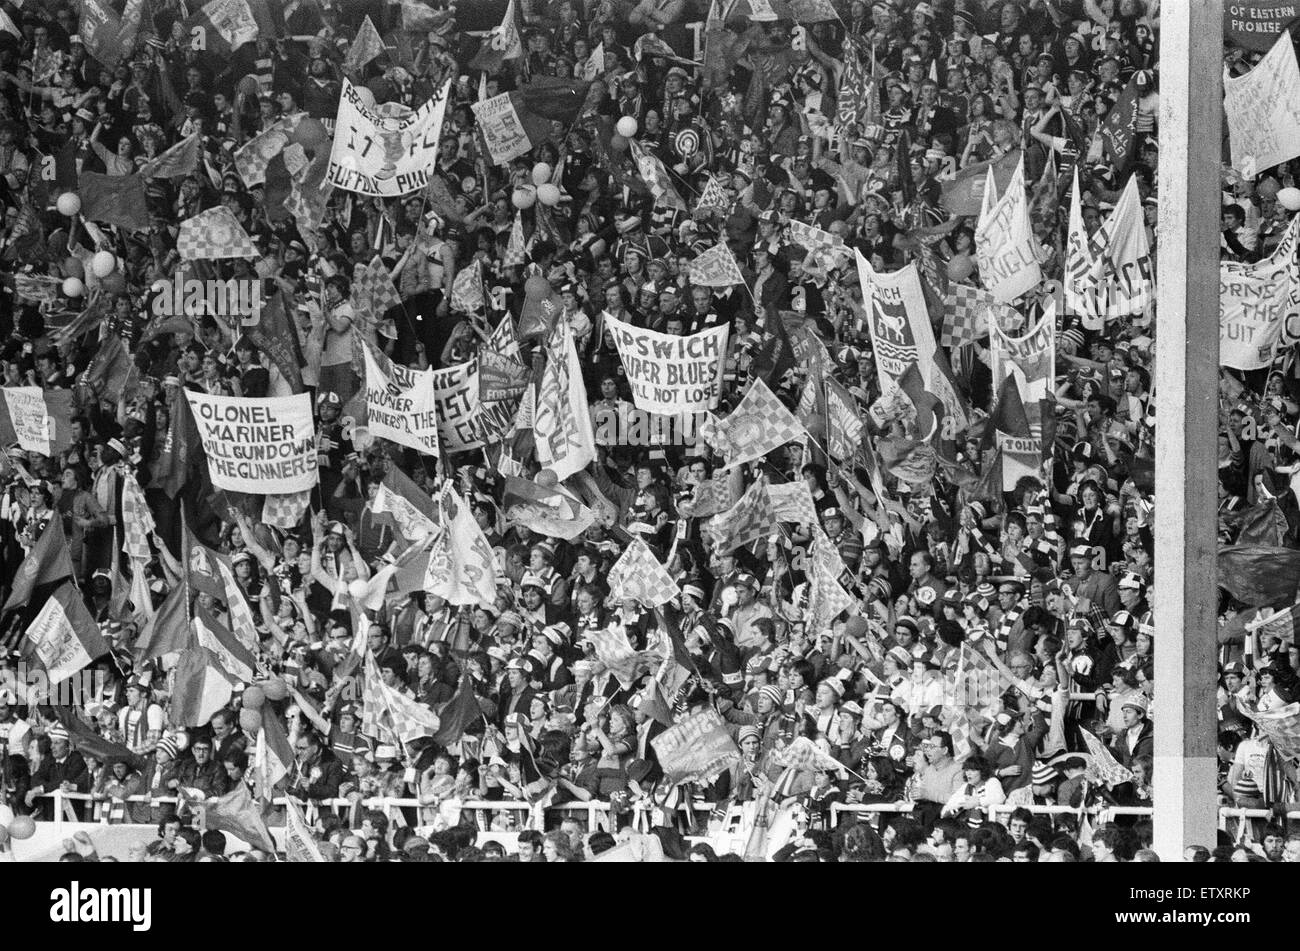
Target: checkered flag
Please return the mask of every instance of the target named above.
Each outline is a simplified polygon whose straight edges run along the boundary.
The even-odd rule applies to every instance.
[[[730,209],[732,202],[727,196],[726,191],[718,180],[716,176],[711,176],[704,190],[697,201],[697,207],[717,209],[725,212]]]
[[[147,562],[154,556],[149,543],[149,536],[157,529],[154,520],[141,488],[133,474],[128,470],[125,474],[122,485],[122,502],[124,545],[125,552],[131,560]]]
[[[632,542],[611,569],[607,577],[607,584],[613,598],[620,602],[633,600],[651,608],[656,608],[678,596],[681,592],[672,577],[641,538],[634,536]]]
[[[716,515],[732,507],[738,499],[732,492],[730,478],[726,472],[717,476],[695,486],[692,499],[683,501],[678,507],[679,513],[685,517],[700,518]]]
[[[940,346],[953,349],[973,342],[989,334],[990,316],[994,308],[1001,306],[994,296],[986,290],[963,284],[952,283],[945,299],[945,311],[939,341]]]
[[[785,407],[760,378],[755,378],[740,403],[726,419],[719,422],[713,433],[716,448],[722,449],[728,461],[725,468],[730,468],[762,457],[774,450],[804,437],[806,430],[789,409]]]
[[[393,307],[400,306],[402,298],[381,258],[376,254],[368,264],[355,264],[350,303],[354,314],[353,333],[353,370],[360,376],[364,374],[364,363],[362,354],[356,343],[358,339],[366,341],[372,340],[379,317]]]
[[[310,497],[310,489],[295,493],[283,494],[268,494],[265,498],[263,509],[263,523],[287,531],[296,528],[300,523],[306,511]]]
[[[502,257],[502,267],[523,266],[527,260],[527,253],[521,212],[517,211],[516,215],[505,250]]]
[[[203,259],[208,260],[240,258],[256,259],[260,256],[252,241],[230,209],[224,205],[209,209],[181,223],[177,240],[177,247],[181,260],[186,261]]]
[[[457,273],[452,285],[450,308],[454,313],[469,314],[477,313],[484,308],[485,300],[482,279],[482,262],[478,259],[474,259],[469,266],[463,268]]]
[[[744,283],[744,279],[734,255],[724,241],[719,243],[702,253],[691,262],[689,268],[689,277],[692,285],[707,287],[728,287]]]
[[[731,509],[710,519],[707,527],[719,552],[728,552],[766,537],[776,524],[776,513],[771,501],[766,475],[761,477],[749,487],[738,502]]]
[[[829,629],[833,620],[843,612],[852,608],[856,602],[838,581],[846,569],[843,562],[834,546],[821,530],[817,529],[813,546],[809,601],[806,612],[811,631],[821,632]]]

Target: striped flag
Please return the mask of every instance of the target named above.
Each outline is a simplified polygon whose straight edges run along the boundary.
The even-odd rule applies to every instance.
[[[100,634],[99,627],[72,583],[63,583],[45,602],[25,633],[21,648],[22,657],[28,663],[44,671],[52,685],[60,683],[108,652],[108,646]]]
[[[251,683],[254,678],[257,665],[256,657],[242,644],[237,641],[231,631],[198,602],[194,607],[193,622],[196,644],[210,651],[223,670],[235,680]]]
[[[212,715],[229,704],[232,696],[232,679],[225,672],[214,654],[204,647],[194,646],[181,652],[174,673],[174,681],[171,701],[168,708],[173,727],[206,725]]]

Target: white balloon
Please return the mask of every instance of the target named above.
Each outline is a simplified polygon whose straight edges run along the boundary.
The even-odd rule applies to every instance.
[[[548,164],[544,162],[539,162],[532,168],[532,180],[535,185],[540,186],[549,182],[553,173],[552,167]]]
[[[75,277],[67,277],[62,284],[62,290],[65,296],[72,298],[80,297],[84,294],[85,286],[81,280]]]
[[[374,92],[368,87],[364,86],[356,86],[354,89],[358,97],[367,108],[374,109],[376,105],[376,100]]]
[[[368,585],[366,581],[359,579],[355,579],[348,584],[348,593],[354,600],[359,601],[363,599],[368,593]]]
[[[56,203],[58,212],[68,217],[76,216],[81,208],[81,201],[78,195],[73,192],[66,192],[59,195]]]
[[[351,438],[354,448],[360,451],[364,451],[368,449],[373,445],[374,437],[366,427],[355,427],[352,432]]]
[[[537,198],[536,190],[532,188],[516,188],[512,194],[512,203],[517,209],[524,210],[533,206]]]
[[[537,193],[537,198],[543,205],[550,206],[555,206],[561,201],[561,194],[559,189],[556,185],[549,183],[538,186]]]
[[[1292,187],[1288,187],[1280,190],[1277,194],[1277,200],[1283,207],[1289,211],[1295,211],[1300,210],[1300,188]]]
[[[91,263],[91,269],[93,274],[98,278],[105,278],[112,274],[117,267],[117,259],[110,251],[99,251],[93,257]]]
[[[638,122],[634,117],[628,116],[624,116],[618,120],[615,127],[618,134],[628,138],[633,138],[636,134],[639,128]]]

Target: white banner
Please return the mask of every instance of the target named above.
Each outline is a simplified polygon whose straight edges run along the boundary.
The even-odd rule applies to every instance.
[[[496,579],[495,554],[467,504],[453,489],[450,482],[446,482],[438,502],[442,529],[430,553],[424,584],[424,589],[452,604],[493,604],[496,597]]]
[[[668,414],[694,413],[715,408],[720,396],[729,328],[725,325],[688,336],[674,336],[635,327],[606,314],[605,324],[615,341],[637,408],[649,412]]]
[[[432,371],[414,371],[396,364],[392,364],[393,376],[389,377],[379,365],[367,343],[364,347],[366,402],[369,433],[373,435],[436,457],[439,453],[437,408]]]
[[[317,453],[310,395],[304,393],[286,397],[248,398],[216,396],[186,390],[186,394],[198,428],[213,485],[220,489],[258,494],[284,494],[307,490],[318,483]]]
[[[55,596],[47,599],[26,633],[32,652],[47,675],[51,685],[57,684],[89,665],[93,659],[76,632],[59,598]]]
[[[438,430],[444,446],[450,453],[483,446],[478,425],[478,417],[481,410],[478,360],[474,359],[466,363],[431,371],[437,417]]]
[[[917,268],[914,263],[893,273],[875,272],[859,250],[855,253],[872,346],[883,395],[887,395],[897,387],[897,381],[913,362],[925,367],[932,363],[936,345]]]
[[[1285,325],[1290,303],[1290,282],[1285,280],[1277,280],[1223,266],[1220,270],[1220,365],[1241,370],[1261,369],[1271,365]]]
[[[991,198],[996,192],[992,170],[987,173],[985,197],[975,236],[977,262],[982,283],[1000,302],[1011,303],[1035,288],[1042,280],[1025,187],[1023,161],[1022,157],[1003,197],[995,201]]]
[[[48,414],[41,387],[4,387],[3,392],[10,418],[20,446],[24,451],[35,452],[47,457],[51,455],[55,424],[54,418]]]
[[[486,100],[471,105],[475,119],[494,164],[501,165],[530,151],[533,146],[525,130],[509,93],[503,93]]]
[[[1001,452],[1002,480],[1002,491],[1014,491],[1017,482],[1024,477],[1041,478],[1041,440],[1037,437],[1017,437],[996,431],[996,446]]]
[[[1232,165],[1246,177],[1252,177],[1300,155],[1300,66],[1297,62],[1290,32],[1283,30],[1278,40],[1260,62],[1245,77],[1224,77],[1224,103],[1230,134]]]
[[[451,82],[449,78],[437,95],[415,111],[401,117],[383,116],[367,107],[348,80],[344,79],[326,182],[341,189],[371,196],[395,197],[405,195],[427,186],[437,161],[441,133]]]

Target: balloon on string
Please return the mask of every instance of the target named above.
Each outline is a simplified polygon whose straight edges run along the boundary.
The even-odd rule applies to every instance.
[[[553,173],[552,167],[548,163],[542,162],[535,164],[532,170],[532,180],[534,185],[541,186],[549,182]]]
[[[85,276],[84,266],[80,258],[73,256],[69,256],[63,260],[62,271],[65,277],[73,277],[81,279]]]
[[[369,587],[366,581],[358,578],[351,581],[348,585],[348,592],[354,601],[360,601],[364,599],[369,592]]]
[[[267,699],[276,702],[283,700],[288,696],[288,690],[287,686],[283,680],[279,678],[272,678],[261,685],[264,693]]]
[[[368,449],[373,445],[374,437],[366,427],[356,427],[353,431],[351,437],[351,441],[355,449],[359,451],[364,451]]]
[[[85,286],[81,279],[74,277],[67,277],[62,284],[62,291],[64,295],[70,298],[79,298],[84,294]]]
[[[66,192],[59,195],[56,202],[57,209],[59,213],[65,216],[70,217],[77,215],[81,208],[81,201],[78,195],[74,192]]]
[[[255,684],[250,686],[244,691],[242,701],[242,707],[251,710],[260,710],[265,703],[266,697],[263,688]]]
[[[537,199],[536,189],[529,187],[515,189],[512,194],[512,203],[514,207],[521,210],[525,210],[532,207],[535,203]]]
[[[91,270],[95,277],[102,279],[108,277],[117,267],[117,258],[110,252],[102,249],[91,258]]]
[[[548,182],[537,187],[537,199],[545,206],[552,207],[558,204],[561,199],[561,192],[557,186]]]
[[[241,707],[239,714],[239,722],[240,728],[247,732],[252,733],[260,729],[262,721],[261,713],[257,710],[246,707]]]
[[[639,128],[638,122],[634,117],[628,116],[624,116],[618,120],[615,127],[617,133],[627,139],[633,138],[636,134]]]
[[[1300,188],[1292,187],[1288,187],[1280,190],[1277,194],[1277,200],[1286,210],[1294,212],[1300,209]]]
[[[35,821],[29,816],[15,816],[10,823],[8,829],[8,833],[11,838],[15,840],[23,840],[31,838],[35,834],[36,828]]]
[[[537,475],[535,481],[540,486],[548,488],[554,488],[559,482],[556,472],[548,468],[543,468]]]
[[[621,153],[627,150],[629,146],[629,140],[628,138],[616,133],[611,139],[610,147],[613,152]]]

